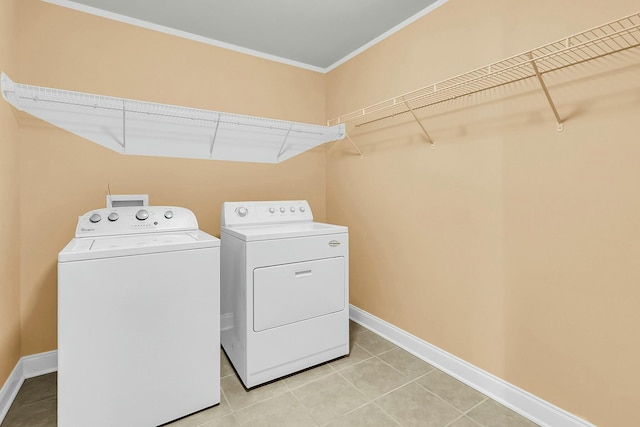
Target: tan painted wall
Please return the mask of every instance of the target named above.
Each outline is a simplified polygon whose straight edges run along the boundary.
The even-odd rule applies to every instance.
[[[20,358],[19,273],[19,192],[18,151],[18,126],[16,117],[10,106],[4,100],[0,100],[0,202],[3,212],[0,224],[0,385],[4,383]],[[17,27],[18,17],[18,0],[3,0],[0,4],[0,70],[15,74],[18,69]]]
[[[351,303],[569,411],[604,426],[640,425],[640,415],[637,410],[640,350],[640,286],[640,225],[640,120],[640,53],[637,49],[614,58],[547,76],[552,95],[566,120],[565,131],[557,133],[553,116],[536,82],[526,82],[433,108],[422,117],[436,144],[433,150],[422,140],[416,123],[401,118],[353,129],[351,134],[365,154],[363,159],[353,156],[347,143],[334,144],[327,156],[327,220],[351,227]],[[327,116],[331,118],[402,93],[487,64],[637,11],[638,0],[595,1],[547,0],[534,2],[451,0],[437,10],[327,75]]]
[[[76,215],[103,205],[107,183],[115,193],[149,192],[153,204],[176,204],[193,208],[205,230],[218,235],[219,209],[223,200],[309,198],[318,219],[326,220],[350,225],[352,254],[352,303],[525,389],[598,424],[611,426],[640,424],[632,403],[636,401],[640,344],[632,326],[638,324],[638,235],[638,119],[640,98],[636,68],[608,73],[598,68],[560,75],[552,86],[562,113],[569,116],[564,133],[556,133],[551,113],[533,83],[436,108],[425,122],[437,144],[433,150],[420,139],[415,123],[390,122],[352,132],[366,158],[353,157],[344,141],[333,145],[326,166],[326,195],[324,151],[316,150],[279,165],[265,165],[121,156],[31,118],[21,116],[19,158],[17,162],[16,128],[11,110],[0,106],[2,160],[14,158],[1,172],[0,201],[13,203],[10,213],[17,222],[17,176],[19,164],[20,204],[22,355],[56,349],[56,254],[72,236]],[[240,113],[319,123],[325,118],[325,76],[124,25],[32,0],[20,1],[19,42],[19,75],[14,62],[16,0],[2,3],[0,63],[19,82]],[[444,6],[327,75],[326,116],[331,117],[520,52],[636,10],[636,0],[580,3],[580,11],[571,0],[533,2],[450,0]],[[0,352],[0,380],[17,362],[17,290],[9,284],[18,279],[18,271],[1,269]],[[0,251],[0,262],[15,266],[17,254],[4,246]],[[17,241],[15,227],[11,239],[2,239],[2,246]],[[585,79],[583,72],[599,74]],[[577,77],[580,83],[563,84]]]
[[[218,235],[221,203],[226,200],[307,198],[320,221],[325,218],[325,153],[323,149],[315,150],[278,165],[123,156],[34,119],[25,116],[21,122],[20,155],[21,208],[21,283],[22,355],[56,349],[56,282],[57,254],[73,235],[78,215],[105,204],[105,192],[109,183],[113,194],[148,193],[152,204],[186,206],[194,211],[204,231]],[[319,74],[84,14],[35,0],[20,1],[20,82],[31,84],[194,107],[322,124],[325,119],[325,76]]]

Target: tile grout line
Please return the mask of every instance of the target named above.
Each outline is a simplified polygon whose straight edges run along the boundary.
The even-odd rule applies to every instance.
[[[355,362],[351,364],[338,369],[332,366],[333,369],[337,372],[356,365],[368,360],[376,356],[356,343],[353,343],[354,346],[357,346],[370,355],[370,356],[364,359]],[[338,359],[336,360],[340,360],[342,359]]]
[[[369,399],[358,387],[345,377],[339,372],[338,372],[342,378],[346,381],[362,394],[366,398],[370,400],[361,406],[351,411],[344,415],[354,412],[356,410],[369,404],[373,404],[377,407],[385,414],[394,422],[398,425],[402,427],[402,425],[399,421],[380,406],[377,402],[380,399],[392,393],[409,384],[415,380],[415,379],[403,384],[388,391],[382,394],[374,399]],[[380,360],[377,356],[372,356]],[[370,358],[365,360],[370,360]],[[421,378],[422,376],[418,377]]]
[[[339,419],[351,414],[373,402],[369,401],[359,406],[342,414],[330,420],[323,424],[319,424],[324,427],[328,425]]]
[[[360,405],[355,408],[350,410],[331,420],[322,425],[325,426],[340,418],[341,418],[353,413],[358,410],[374,402],[373,400],[368,398],[359,388],[340,373],[340,371],[336,371],[336,374],[342,378],[365,398],[366,402]],[[364,360],[356,363],[345,368],[345,369],[351,366],[353,366],[359,363],[364,362]]]
[[[250,393],[255,390],[261,387],[266,387],[278,383],[282,381],[286,390],[284,391],[278,392],[265,398],[258,400],[248,405],[241,408],[235,409],[228,398],[227,400],[231,409],[233,413],[236,413],[246,409],[254,406],[258,404],[272,399],[281,395],[290,390],[288,386],[282,379],[274,380],[265,384],[260,385],[252,389],[246,389],[239,376],[233,372],[242,389],[246,393]]]
[[[458,412],[460,415],[453,420],[454,421],[466,415],[464,413],[439,396],[418,383],[417,380],[426,376],[438,369],[434,367],[431,371],[422,375],[384,393],[374,399],[370,399],[370,401],[363,405],[343,415],[346,415],[371,403],[375,404],[378,407],[395,422],[399,425],[402,426],[396,419],[377,403],[378,400],[414,382],[420,387]],[[367,398],[368,398],[359,388],[340,373],[338,372],[341,377]],[[384,361],[376,356],[372,356],[379,359],[384,363]],[[361,361],[360,363],[365,361]]]
[[[474,409],[491,399],[489,397],[485,396],[485,398],[481,401],[474,405],[463,413],[465,413],[465,415],[472,411]]]
[[[392,389],[382,394],[374,399],[371,399],[366,396],[363,391],[354,384],[348,379],[344,376],[342,375],[340,371],[338,371],[341,377],[351,385],[362,394],[367,399],[369,399],[369,402],[374,402],[378,399],[391,393],[403,387],[413,381],[410,381]],[[361,363],[365,361],[364,360],[360,362],[357,363]],[[376,356],[372,356],[376,358],[378,357]],[[365,360],[370,360],[371,358],[367,359]],[[356,364],[352,365],[350,366],[356,366],[354,365]]]
[[[468,415],[471,411],[488,401],[491,399],[487,396],[485,396],[485,398],[481,401],[464,412],[464,416],[465,416],[477,424],[479,425],[477,426],[483,427],[483,425],[478,421],[474,418]]]
[[[449,427],[455,422],[461,419],[466,415],[462,414],[461,415],[451,421],[444,426],[445,427]]]
[[[285,378],[282,379],[288,387],[292,394],[296,390],[318,380],[326,378],[328,376],[333,374],[337,372],[337,370],[331,366],[331,362],[326,362],[307,369],[304,371],[310,371],[317,368],[321,366],[326,366],[331,369],[331,372],[322,375],[316,378],[314,378],[295,387],[292,387],[289,383],[285,381]],[[293,378],[297,375],[303,372],[299,372],[287,376],[287,378]]]
[[[380,399],[380,398],[392,393],[409,384],[415,381],[419,378],[421,378],[425,375],[423,375],[419,377],[414,379],[410,379],[406,382],[384,393],[372,400],[373,401]],[[384,363],[386,363],[385,362],[378,358],[380,360]],[[400,373],[402,375],[406,377],[404,374]],[[377,359],[377,356],[373,356],[376,357]]]
[[[356,389],[360,394],[362,394],[367,402],[372,402],[373,400],[374,399],[370,399],[367,395],[365,395],[363,391],[354,384],[339,371],[338,370],[337,374],[350,385]],[[355,365],[350,365],[353,366]]]
[[[379,343],[381,341],[388,344],[392,347],[390,349],[384,350],[379,353],[375,353],[367,349],[363,346],[354,341],[354,345],[358,345],[362,348],[366,350],[370,353],[376,355],[383,354],[396,349],[396,348],[400,348],[397,345],[382,337],[376,333],[367,329],[367,330],[361,332],[355,335],[361,335],[367,333],[373,337],[374,341],[374,347],[377,339]]]
[[[394,344],[394,347],[396,348],[392,348],[388,350],[386,350],[382,352],[377,355],[378,356],[389,353],[398,349],[402,350],[402,349]]]
[[[465,414],[463,414],[461,415],[445,425],[444,427],[450,427],[454,423],[459,420],[463,419],[464,416],[465,418]],[[483,427],[483,426],[479,424],[474,420],[470,418],[469,419],[479,427]]]
[[[450,403],[442,397],[437,394],[434,392],[426,388],[426,387],[416,381],[419,379],[419,378],[417,378],[411,382],[417,383],[415,384],[420,387],[440,400],[458,412],[462,415],[465,415],[466,413],[457,408]],[[419,377],[422,378],[430,374],[431,374],[431,372],[429,373]]]
[[[410,378],[410,377],[401,372],[396,368],[392,365],[381,358],[379,356],[390,352],[395,350],[397,349],[392,349],[388,351],[387,351],[375,356],[385,364],[391,368],[398,373],[406,377]],[[432,368],[431,370],[417,377],[412,379],[410,382],[418,378],[421,378],[435,371],[438,368],[436,368],[425,362],[422,362],[428,365]],[[404,351],[398,347],[396,348]]]
[[[479,427],[484,427],[482,424],[473,418],[468,416],[469,415],[467,414],[491,398],[485,396],[485,398],[481,401],[471,407],[467,410],[463,412],[461,416],[453,420],[444,427],[447,427],[451,425],[451,424],[460,419],[464,417],[466,417],[469,419]]]
[[[371,353],[356,343],[354,341],[352,344],[358,347],[367,353],[371,355],[371,356],[339,369],[335,368],[332,363],[338,360],[343,359],[341,358],[325,363],[333,370],[329,374],[316,378],[293,389],[287,384],[295,398],[302,404],[305,409],[309,410],[299,399],[294,390],[295,390],[327,377],[335,374],[342,378],[365,398],[365,400],[369,398],[364,393],[341,374],[340,371],[359,364],[376,356],[371,354]],[[367,402],[332,419],[323,424],[322,424],[311,415],[312,419],[320,426],[325,426],[333,422],[338,419],[350,414],[367,405],[373,402],[372,400],[367,400]],[[349,355],[345,356],[349,358]]]
[[[373,404],[377,407],[385,414],[394,422],[395,422],[398,426],[403,427],[401,423],[397,420],[383,408],[375,401],[372,401]]]
[[[432,374],[437,371],[443,372],[430,364],[433,368],[428,372],[413,379],[408,382],[385,393],[384,393],[375,399],[376,400],[388,395],[405,386],[411,383],[415,383],[420,387],[461,414],[452,421],[452,422],[466,415],[470,411],[487,400],[488,396],[482,395],[485,397],[482,401],[463,412],[454,406],[437,394],[428,389],[418,382],[418,380]],[[388,363],[379,357],[381,355],[392,351],[396,349],[405,350],[392,343],[396,347],[383,352],[378,355],[373,355],[396,372],[397,372],[404,376],[404,375]],[[385,338],[381,337],[371,330],[371,333],[388,342]],[[442,372],[446,375],[450,375],[448,374]],[[357,343],[353,344],[357,346]]]
[[[289,384],[285,382],[285,384],[288,388],[289,392],[293,397],[296,400],[318,427],[322,425],[319,423],[310,411],[310,409],[305,405],[304,404],[296,394]],[[304,384],[297,388],[303,387],[315,381],[315,379]],[[326,377],[327,376],[321,376],[323,377],[317,379],[322,379]]]

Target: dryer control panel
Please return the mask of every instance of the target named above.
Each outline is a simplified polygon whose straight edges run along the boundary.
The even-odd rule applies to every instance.
[[[155,232],[180,231],[198,230],[197,219],[191,210],[182,207],[168,206],[131,206],[127,207],[105,208],[91,211],[79,217],[75,237],[86,237],[109,236]]]
[[[309,203],[305,200],[295,200],[293,201],[259,201],[237,202],[224,202],[222,207],[221,222],[221,226],[246,225],[256,224],[285,223],[307,221],[313,221],[313,215]]]

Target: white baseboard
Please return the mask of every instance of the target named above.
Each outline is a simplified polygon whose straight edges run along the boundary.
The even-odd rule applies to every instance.
[[[23,375],[25,379],[57,371],[58,363],[58,353],[56,349],[52,351],[21,357],[21,361],[23,362]]]
[[[57,371],[57,350],[21,357],[6,381],[0,390],[0,424],[2,423],[9,409],[25,379],[52,372]]]
[[[0,425],[5,417],[18,392],[24,381],[22,359],[20,359],[0,390]]]
[[[390,341],[421,359],[447,373],[466,384],[541,426],[558,427],[595,427],[594,425],[493,375],[411,334],[355,306],[350,305],[350,318],[358,323]]]

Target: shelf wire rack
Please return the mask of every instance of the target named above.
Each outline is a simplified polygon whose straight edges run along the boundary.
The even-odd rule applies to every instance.
[[[558,130],[562,130],[563,122],[553,102],[542,75],[640,46],[640,11],[627,16],[502,60],[403,94],[335,118],[327,121],[327,125],[354,123],[355,128],[401,115],[410,113],[420,126],[423,133],[428,142],[434,143],[415,112],[424,108],[491,89],[529,79],[537,79],[556,118]]]
[[[120,153],[159,156],[277,163],[327,142],[343,138],[345,125],[327,126],[274,119],[121,98],[15,83],[3,72],[0,78],[2,97],[16,108],[80,136]]]

